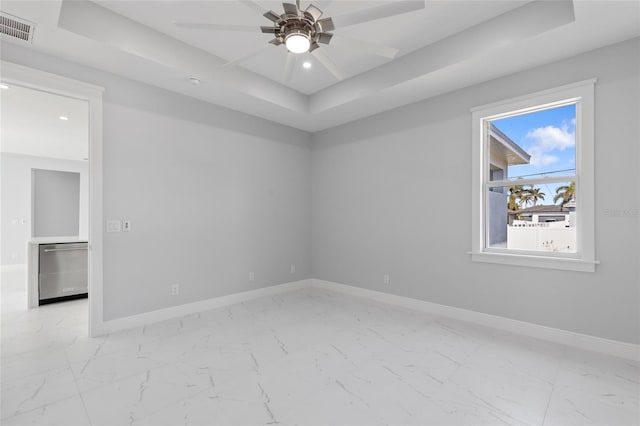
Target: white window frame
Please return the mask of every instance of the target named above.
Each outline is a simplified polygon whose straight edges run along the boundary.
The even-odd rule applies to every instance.
[[[596,79],[587,80],[490,104],[472,108],[472,244],[471,257],[474,262],[492,263],[588,272],[594,272],[597,262],[595,258],[595,203],[594,199],[595,173],[594,165],[595,103],[594,95]],[[487,122],[519,113],[523,113],[565,105],[570,103],[576,103],[576,169],[575,173],[576,189],[576,210],[580,216],[576,226],[577,240],[576,253],[560,253],[491,248],[486,245],[486,235],[488,231],[486,204],[488,186],[494,186],[496,182],[489,183],[488,141],[486,137]],[[540,179],[550,183],[552,179],[548,180]]]

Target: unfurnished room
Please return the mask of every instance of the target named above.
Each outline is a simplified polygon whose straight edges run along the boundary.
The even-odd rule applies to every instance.
[[[640,1],[634,0],[59,0],[1,0],[0,5],[0,425],[327,425],[425,425],[640,426]]]

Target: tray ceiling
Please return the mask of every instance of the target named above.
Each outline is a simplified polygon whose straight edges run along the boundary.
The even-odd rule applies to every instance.
[[[270,24],[259,12],[261,8],[282,12],[282,3],[266,1],[47,1],[5,1],[1,10],[36,23],[36,30],[30,48],[304,130],[314,132],[409,103],[638,36],[640,32],[640,3],[630,1],[425,1],[423,9],[335,30],[336,40],[321,47],[345,76],[339,80],[309,54],[299,54],[290,80],[285,80],[286,47],[267,45],[272,36],[260,33],[257,27]],[[321,0],[312,2],[324,11],[326,16],[336,17],[394,2]],[[190,22],[256,26],[256,32],[210,31],[178,28],[175,22]],[[393,59],[370,54],[368,45],[395,47],[399,51]],[[233,66],[224,66],[227,62],[258,51],[250,60]],[[306,59],[313,65],[308,70],[301,67]],[[194,87],[189,78],[199,78],[200,84]],[[303,9],[310,3],[302,1]]]

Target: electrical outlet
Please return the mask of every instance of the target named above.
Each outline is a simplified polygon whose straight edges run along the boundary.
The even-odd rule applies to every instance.
[[[295,265],[291,265],[290,270],[290,274],[295,274],[296,270],[296,269]]]
[[[174,296],[179,294],[180,290],[180,285],[178,284],[174,284],[172,285],[171,286],[171,295],[173,295]]]
[[[123,223],[123,229],[122,227],[123,232],[130,232],[131,230],[131,221],[129,220],[124,220]]]
[[[251,282],[255,281],[255,276],[254,272],[249,272],[249,275],[248,280]]]
[[[389,285],[390,283],[390,275],[388,274],[384,274],[383,278],[383,282],[385,285]]]

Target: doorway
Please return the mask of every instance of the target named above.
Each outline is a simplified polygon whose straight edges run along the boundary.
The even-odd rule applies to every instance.
[[[32,253],[36,245],[24,243],[27,248],[24,255],[9,238],[11,233],[6,233],[4,228],[16,225],[14,231],[22,226],[23,236],[28,234],[28,239],[33,240],[36,230],[35,220],[40,222],[37,232],[56,233],[55,226],[62,224],[66,227],[61,233],[72,235],[61,235],[50,238],[65,237],[88,242],[88,332],[89,337],[103,334],[102,299],[102,225],[103,221],[102,204],[102,88],[93,85],[8,62],[2,61],[1,90],[4,95],[15,89],[14,95],[21,91],[26,95],[51,96],[83,109],[87,126],[75,126],[85,144],[85,150],[72,149],[68,146],[57,154],[49,156],[68,161],[67,167],[29,164],[29,177],[30,185],[37,181],[36,175],[41,171],[50,178],[49,172],[80,173],[80,183],[75,180],[75,174],[60,175],[56,177],[59,182],[78,186],[81,190],[77,200],[71,196],[66,197],[79,206],[77,220],[67,216],[62,220],[53,220],[43,211],[34,211],[33,188],[14,192],[20,196],[28,198],[29,211],[7,216],[3,210],[2,272],[18,269],[23,262],[30,279],[27,284],[29,307],[38,306],[34,301],[37,294],[37,280],[32,279],[39,265],[34,264]],[[64,112],[55,112],[56,123],[73,124],[71,114]],[[27,157],[24,153],[15,153],[18,149],[10,142],[7,147],[3,136],[2,155],[13,150],[16,155]],[[26,150],[33,149],[37,143],[17,140],[16,144]],[[51,198],[50,188],[45,188],[38,202],[45,203]],[[8,196],[10,185],[3,185],[3,207]],[[85,179],[81,178],[82,171],[81,162],[85,167]],[[37,103],[33,106],[39,111],[43,106]],[[45,144],[42,149],[53,148]],[[9,172],[4,166],[3,175]],[[74,209],[66,206],[68,213]],[[50,116],[55,111],[48,111]],[[50,184],[52,179],[46,179]]]

